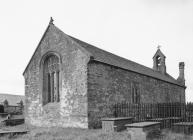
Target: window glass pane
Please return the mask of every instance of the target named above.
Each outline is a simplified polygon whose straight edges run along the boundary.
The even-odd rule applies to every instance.
[[[49,55],[51,56],[48,56],[45,60],[43,64],[43,104],[45,104],[49,102],[59,101],[58,97],[59,95],[59,73],[58,75],[59,71],[59,59],[58,57],[54,55]]]
[[[60,101],[59,90],[59,70],[57,73],[57,101],[59,102]]]
[[[140,103],[140,93],[139,90],[140,92],[139,85],[139,84],[134,82],[132,85],[132,102],[135,103]]]
[[[48,75],[48,102],[52,101],[51,100],[51,96],[50,98],[51,94],[51,84],[50,86],[51,83],[50,78],[50,74],[46,74]]]

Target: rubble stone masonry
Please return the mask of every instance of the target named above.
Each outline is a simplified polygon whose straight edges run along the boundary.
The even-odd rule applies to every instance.
[[[58,28],[51,24],[47,29],[42,39],[29,64],[24,73],[25,81],[25,87],[26,105],[25,109],[26,121],[27,124],[38,126],[48,126],[75,127],[88,128],[87,109],[87,63],[89,59],[88,55],[83,50],[79,49],[79,45],[72,41],[62,32]],[[59,92],[60,96],[60,102],[55,102],[49,103],[45,105],[42,104],[42,81],[41,60],[43,56],[49,52],[53,52],[59,55],[61,60],[60,83],[61,87]]]
[[[147,76],[126,70],[113,66],[99,62],[95,61],[91,61],[88,65],[88,116],[89,128],[100,127],[101,125],[100,119],[107,116],[112,117],[113,111],[108,109],[112,104],[123,101],[132,102],[131,85],[134,83],[138,83],[140,92],[140,102],[145,103],[150,103],[173,102],[185,102],[185,88],[180,86],[163,81]]]

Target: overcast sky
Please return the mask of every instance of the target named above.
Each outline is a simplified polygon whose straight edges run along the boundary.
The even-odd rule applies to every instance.
[[[153,67],[153,62],[152,58],[156,51],[158,44],[162,46],[161,49],[166,56],[166,60],[167,72],[175,78],[177,78],[179,73],[178,63],[181,61],[185,61],[185,75],[187,88],[186,91],[186,97],[187,101],[193,101],[193,16],[193,0],[30,0],[2,0],[0,3],[0,63],[1,67],[0,72],[0,93],[19,94],[24,96],[24,79],[22,74],[37,46],[49,22],[50,15],[54,18],[54,24],[66,33],[98,47],[149,67]]]

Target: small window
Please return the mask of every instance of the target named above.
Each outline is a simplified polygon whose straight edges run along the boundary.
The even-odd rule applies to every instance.
[[[168,88],[165,88],[164,90],[164,94],[162,95],[165,95],[165,102],[170,102],[170,97],[169,93]]]
[[[132,88],[131,86],[132,92],[131,90],[132,96],[132,103],[138,104],[139,102],[140,104],[140,94],[139,83],[134,82],[133,84],[132,82]]]
[[[161,64],[161,57],[158,55],[156,58],[156,64],[158,68]]]

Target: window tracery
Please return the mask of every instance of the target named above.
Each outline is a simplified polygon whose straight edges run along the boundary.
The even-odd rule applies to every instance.
[[[59,92],[59,75],[60,71],[59,66],[59,58],[55,55],[48,55],[43,64],[43,103],[44,105],[50,102],[58,102],[60,101]]]

